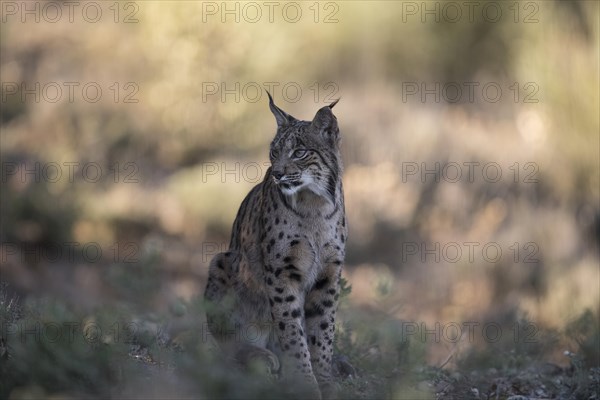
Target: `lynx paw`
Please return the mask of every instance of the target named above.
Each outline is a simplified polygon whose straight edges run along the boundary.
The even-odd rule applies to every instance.
[[[235,360],[242,368],[262,373],[273,376],[277,375],[280,369],[280,363],[278,357],[269,350],[255,346],[249,345],[244,345],[237,350],[235,356]]]

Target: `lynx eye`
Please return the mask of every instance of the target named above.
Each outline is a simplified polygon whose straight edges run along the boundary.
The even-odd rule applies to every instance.
[[[273,159],[277,158],[277,154],[276,150],[272,149],[271,149],[269,154],[271,159]]]
[[[306,150],[297,150],[293,153],[293,157],[299,159],[304,158],[308,153],[308,151]]]

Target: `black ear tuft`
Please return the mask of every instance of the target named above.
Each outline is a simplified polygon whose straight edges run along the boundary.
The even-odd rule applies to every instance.
[[[266,90],[265,90],[269,98],[269,106],[271,111],[275,117],[277,122],[278,128],[288,124],[296,119],[292,116],[288,114],[276,106],[270,93]]]
[[[317,131],[323,138],[332,143],[337,142],[339,135],[339,130],[336,117],[332,112],[332,108],[337,102],[337,100],[330,105],[323,107],[319,109],[312,121],[311,125],[314,131]]]
[[[339,102],[340,98],[339,98],[335,100],[328,106],[330,109],[334,109],[332,108]]]

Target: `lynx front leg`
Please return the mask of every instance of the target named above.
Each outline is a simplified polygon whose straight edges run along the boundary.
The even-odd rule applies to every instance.
[[[284,264],[277,266],[266,265],[265,282],[267,287],[273,322],[273,329],[278,337],[283,356],[281,360],[284,379],[294,379],[299,378],[303,381],[293,383],[299,383],[311,398],[321,398],[317,383],[311,365],[307,341],[303,326],[304,309],[303,311],[304,296],[300,289],[304,277],[298,268],[291,264]]]
[[[339,295],[339,282],[341,271],[341,261],[335,261],[327,264],[312,289],[307,296],[305,306],[305,314],[309,348],[313,370],[325,398],[335,395],[335,387],[331,374],[331,367],[333,352],[333,345],[335,330],[335,316]]]

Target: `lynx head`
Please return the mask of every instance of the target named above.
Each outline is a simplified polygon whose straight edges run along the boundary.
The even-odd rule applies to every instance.
[[[302,190],[309,190],[328,199],[335,204],[341,173],[341,159],[339,149],[339,130],[336,117],[332,114],[332,109],[337,103],[339,99],[327,106],[320,108],[311,122],[298,120],[285,112],[275,105],[271,96],[267,91],[269,98],[269,106],[277,121],[277,132],[270,146],[271,177],[281,192],[287,195],[292,195]]]

